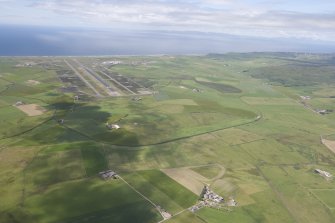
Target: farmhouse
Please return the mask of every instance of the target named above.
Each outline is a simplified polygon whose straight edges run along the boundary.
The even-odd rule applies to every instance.
[[[114,171],[110,170],[105,171],[99,172],[99,174],[104,180],[111,179],[109,178],[117,179],[117,175]]]
[[[208,187],[210,186],[205,185],[202,192],[200,196],[201,198],[201,200],[196,204],[189,208],[188,210],[192,212],[195,212],[204,207],[209,207],[217,209],[225,209],[225,207],[237,206],[237,202],[233,199],[231,198],[226,202],[224,202],[224,198],[217,194]]]
[[[212,201],[216,203],[220,203],[224,201],[224,199],[220,196],[215,193],[211,190],[209,188],[207,185],[205,185],[203,190],[202,195],[203,200],[208,201]]]
[[[117,124],[109,124],[107,121],[106,126],[107,128],[111,130],[114,129],[116,130],[122,128]]]

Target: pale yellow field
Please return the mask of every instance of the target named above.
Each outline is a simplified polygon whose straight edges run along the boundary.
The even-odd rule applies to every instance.
[[[335,153],[335,141],[328,140],[324,139],[322,139],[322,143],[329,149],[334,153]]]
[[[171,169],[162,169],[161,171],[163,172],[176,181],[197,195],[200,195],[204,187],[205,183],[208,179],[188,168],[173,168]]]
[[[163,172],[173,179],[187,188],[194,193],[198,195],[200,195],[203,189],[204,185],[209,185],[223,177],[225,173],[225,169],[222,165],[218,165],[221,169],[217,174],[216,176],[212,178],[208,178],[192,170],[192,168],[198,168],[203,166],[195,166],[178,168],[166,169],[162,169]],[[208,165],[204,165],[204,167],[206,166]]]
[[[212,133],[210,134],[220,140],[229,145],[234,145],[243,143],[250,142],[257,140],[261,140],[263,137],[254,133],[237,128],[232,128],[224,130],[223,130]]]
[[[40,82],[35,80],[28,80],[25,82],[29,85],[36,85],[40,84]]]
[[[158,104],[162,104],[177,105],[191,105],[196,106],[198,105],[194,100],[190,99],[177,99],[173,100],[167,100],[160,102],[156,103]]]
[[[14,106],[16,107],[25,113],[29,116],[36,116],[41,115],[46,111],[38,105],[34,104],[28,104],[24,105]]]
[[[287,98],[277,98],[259,97],[242,97],[241,99],[246,103],[250,105],[297,105],[297,101],[296,103],[294,100]]]

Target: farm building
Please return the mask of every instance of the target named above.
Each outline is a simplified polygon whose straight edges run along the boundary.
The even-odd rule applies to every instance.
[[[333,112],[333,110],[327,109],[323,109],[321,110],[317,110],[317,114],[318,113],[322,115],[324,115],[329,114]]]
[[[109,124],[107,121],[106,126],[108,129],[115,129],[116,130],[122,128],[117,124]]]
[[[319,169],[315,169],[314,171],[316,171],[314,172],[325,178],[328,180],[332,178],[333,177],[330,173]]]
[[[210,190],[208,186],[206,185],[203,190],[202,195],[203,200],[207,200],[217,202],[215,203],[220,203],[224,201],[224,199],[222,197],[215,193],[211,190]]]
[[[112,170],[109,170],[105,171],[99,172],[99,174],[104,180],[112,178],[115,179],[117,178],[117,174],[113,171]]]

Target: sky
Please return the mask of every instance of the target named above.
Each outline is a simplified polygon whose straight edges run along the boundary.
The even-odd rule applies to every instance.
[[[57,29],[62,31],[57,33],[37,33],[36,37],[43,41],[56,42],[61,40],[65,34],[69,35],[71,29],[76,30],[76,36],[86,34],[80,30],[89,30],[92,35],[97,34],[91,30],[99,30],[107,38],[112,34],[125,32],[121,35],[148,32],[156,35],[168,32],[181,33],[186,33],[194,39],[212,35],[216,38],[226,35],[244,38],[262,38],[266,40],[272,40],[290,41],[292,46],[296,43],[310,41],[311,44],[321,43],[322,46],[329,45],[333,51],[335,44],[335,0],[329,0],[205,0],[91,0],[0,0],[0,24],[5,26],[30,27],[44,27]],[[264,45],[266,51],[269,47]],[[88,32],[83,38],[87,38]],[[308,47],[302,48],[308,50]]]

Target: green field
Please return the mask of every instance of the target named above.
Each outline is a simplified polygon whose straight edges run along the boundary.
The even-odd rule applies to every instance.
[[[191,169],[196,172],[197,172],[203,176],[209,179],[216,177],[220,172],[223,169],[220,166],[216,165],[209,165],[207,166],[195,167]]]
[[[130,222],[134,220],[141,222],[150,222],[161,219],[149,203],[144,201],[141,197],[131,190],[123,183],[119,181],[107,182],[102,182],[96,179],[92,180],[84,180],[65,183],[61,185],[56,185],[49,188],[41,194],[34,195],[27,199],[23,211],[30,212],[33,220],[40,222],[88,222],[92,221],[97,222]],[[127,212],[123,211],[127,208]]]
[[[127,77],[133,91],[144,89],[153,93],[135,95],[124,89],[116,89],[122,96],[107,96],[108,91],[91,78],[90,82],[102,96],[96,96],[93,90],[82,81],[64,61],[63,57],[0,57],[0,222],[8,223],[105,222],[158,222],[163,219],[157,205],[173,215],[167,222],[242,222],[272,222],[330,223],[335,221],[335,183],[315,173],[314,169],[322,169],[335,176],[335,154],[321,143],[320,136],[330,140],[335,140],[335,96],[334,55],[320,54],[278,53],[230,53],[220,55],[194,56],[180,56],[76,57],[78,61],[101,75],[98,65],[111,60],[121,60],[122,64],[105,68],[112,74]],[[190,186],[180,181],[193,177],[202,184],[210,184],[210,188],[227,200],[234,198],[239,205],[218,210],[207,206],[193,213],[188,210],[200,197],[192,192]],[[26,104],[36,104],[44,109],[43,114],[32,116],[13,105],[20,101]],[[178,182],[163,173],[164,169],[189,170],[190,176],[175,178]],[[99,178],[99,172],[111,169],[122,178],[105,180]],[[322,115],[314,111],[327,108],[331,113]],[[28,61],[33,61],[34,66],[20,66]],[[120,125],[120,129],[110,128],[109,124]],[[312,99],[303,100],[301,96],[308,96]],[[113,89],[120,85],[112,84]]]
[[[312,193],[317,196],[320,200],[322,202],[330,209],[334,209],[335,207],[335,202],[333,198],[335,194],[335,190],[329,189],[330,190],[325,189],[322,189],[318,190],[312,190]]]
[[[129,174],[124,175],[124,179],[128,182],[139,191],[149,198],[151,200],[169,212],[169,213],[174,214],[180,211],[193,205],[196,201],[199,198],[181,185],[174,181],[163,173],[157,170],[148,170],[146,171],[141,171]]]

